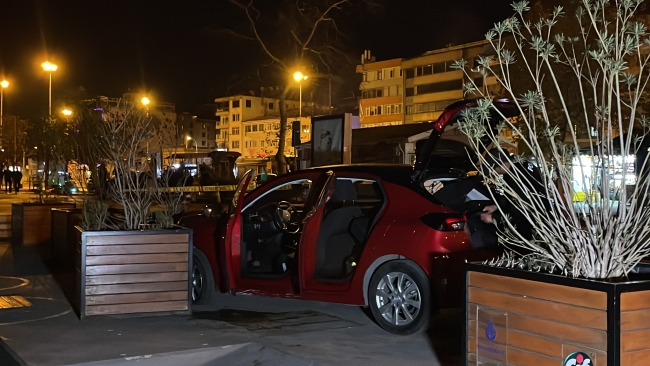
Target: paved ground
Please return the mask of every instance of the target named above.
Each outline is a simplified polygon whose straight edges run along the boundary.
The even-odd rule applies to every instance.
[[[93,317],[80,321],[72,310],[69,300],[74,277],[47,261],[47,247],[14,248],[8,243],[0,243],[0,296],[22,296],[33,305],[26,307],[0,310],[0,366],[18,365],[12,353],[29,365],[134,365],[223,365],[428,365],[459,365],[461,315],[459,311],[445,311],[436,316],[428,332],[409,336],[394,336],[382,330],[358,307],[303,301],[245,296],[217,295],[210,304],[194,308],[193,316]],[[0,206],[12,199],[2,193],[0,197]]]

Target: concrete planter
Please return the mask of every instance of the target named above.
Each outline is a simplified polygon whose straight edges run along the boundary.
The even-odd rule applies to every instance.
[[[80,318],[98,315],[170,313],[191,314],[192,230],[183,229],[142,231],[84,231],[77,226],[76,231],[77,254],[76,269],[76,307]]]
[[[570,358],[591,359],[591,366],[645,365],[650,363],[650,282],[647,278],[631,279],[625,282],[608,282],[569,278],[562,276],[511,269],[498,268],[477,264],[466,264],[465,269],[465,317],[463,354],[465,365],[489,364],[520,365],[565,365]]]
[[[33,245],[49,243],[51,238],[51,209],[56,208],[75,208],[75,203],[12,203],[12,236],[11,240],[13,245]]]

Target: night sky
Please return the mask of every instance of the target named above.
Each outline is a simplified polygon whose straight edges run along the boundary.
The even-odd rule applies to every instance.
[[[254,43],[224,37],[220,29],[241,29],[245,21],[240,11],[225,0],[200,1],[140,0],[121,1],[75,0],[4,0],[0,6],[0,76],[8,79],[12,84],[5,92],[4,113],[30,118],[47,115],[48,77],[39,64],[48,59],[60,66],[53,76],[53,99],[74,93],[81,86],[90,95],[120,96],[125,91],[145,91],[157,99],[176,103],[179,111],[193,111],[201,104],[210,102],[240,80],[252,77],[260,65],[269,63]],[[480,40],[493,23],[512,15],[509,0],[383,0],[383,8],[373,12],[349,12],[338,20],[346,35],[346,50],[357,63],[364,49],[370,49],[378,60],[399,57],[410,57],[450,44],[458,44]],[[273,9],[273,4],[284,0],[264,0],[266,8]],[[359,88],[354,79],[348,88],[348,92]],[[354,65],[349,70],[354,75]]]

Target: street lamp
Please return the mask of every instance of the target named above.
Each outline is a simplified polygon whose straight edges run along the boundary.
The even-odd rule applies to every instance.
[[[144,96],[141,100],[142,104],[146,106],[147,106],[151,103],[150,102],[149,98],[145,97]]]
[[[198,153],[198,145],[197,141],[192,138],[188,135],[186,137],[186,144],[185,148],[187,151],[188,147],[188,144],[190,140],[194,140],[195,144],[195,153]]]
[[[302,81],[308,79],[308,75],[303,75],[300,71],[296,71],[293,75],[294,80],[299,83],[299,116],[301,119],[302,99]]]
[[[49,72],[49,108],[48,110],[50,118],[52,114],[51,112],[52,98],[51,99],[52,89],[52,72],[56,71],[58,68],[58,66],[49,62],[50,61],[47,61],[42,64],[43,69],[48,72]]]
[[[6,80],[4,80],[0,82],[1,89],[0,90],[0,147],[2,144],[1,137],[2,133],[3,119],[3,99],[4,89],[8,87],[10,83]]]

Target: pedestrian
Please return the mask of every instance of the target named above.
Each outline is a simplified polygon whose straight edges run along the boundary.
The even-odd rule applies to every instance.
[[[11,192],[12,188],[12,172],[8,169],[10,168],[6,167],[3,174],[4,175],[5,185],[5,191],[7,192]]]
[[[430,179],[424,182],[424,186],[433,196],[438,202],[456,212],[463,214],[467,218],[466,231],[470,239],[471,246],[475,249],[485,249],[497,247],[498,242],[498,238],[495,226],[482,220],[481,216],[486,208],[495,206],[495,203],[491,198],[490,192],[488,188],[484,183],[483,176],[474,171],[468,174],[448,174],[448,176]]]
[[[13,182],[15,193],[16,194],[18,194],[19,190],[22,186],[21,180],[22,180],[23,175],[21,171],[17,169],[13,172],[13,174],[12,179],[13,177]]]
[[[481,214],[481,220],[487,224],[498,223],[502,220],[496,219],[507,215],[512,226],[516,228],[518,234],[523,238],[528,240],[533,238],[533,226],[528,216],[522,209],[523,204],[515,204],[512,200],[537,199],[547,210],[551,210],[550,201],[545,191],[540,172],[538,168],[528,161],[521,161],[517,162],[495,148],[489,151],[485,156],[486,162],[495,172],[503,177],[504,187],[511,192],[496,191],[494,195],[498,204],[486,206]]]

